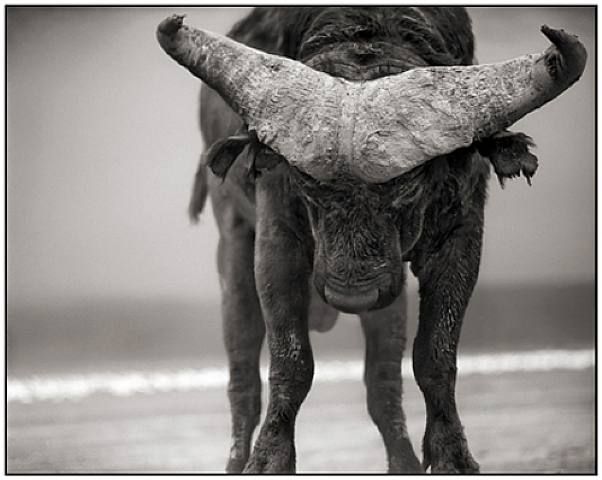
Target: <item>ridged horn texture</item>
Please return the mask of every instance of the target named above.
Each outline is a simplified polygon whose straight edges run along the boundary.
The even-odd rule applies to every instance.
[[[183,24],[184,16],[174,15],[162,21],[157,30],[157,38],[163,49],[175,60],[219,93],[232,109],[242,117],[249,129],[255,131],[259,140],[287,159],[289,163],[302,169],[311,175],[315,163],[329,156],[336,160],[336,152],[332,151],[333,139],[328,137],[338,128],[340,98],[344,91],[343,81],[317,71],[299,62],[253,49],[223,36],[210,32],[191,28]],[[327,171],[333,172],[336,167],[333,163],[328,166]]]
[[[527,55],[501,63],[458,67],[425,67],[367,82],[348,82],[314,70],[299,62],[252,49],[225,37],[185,26],[182,16],[171,16],[159,25],[157,36],[163,49],[178,62],[217,91],[257,134],[259,140],[287,159],[289,163],[319,180],[327,180],[341,174],[350,174],[372,183],[382,183],[402,174],[433,158],[470,145],[505,128],[557,96],[578,80],[584,70],[587,56],[585,49],[575,36],[543,26],[542,31],[553,44],[544,53]]]

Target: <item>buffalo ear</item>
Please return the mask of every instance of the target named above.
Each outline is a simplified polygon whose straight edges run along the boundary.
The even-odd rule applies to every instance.
[[[254,161],[254,169],[257,171],[265,170],[269,170],[273,168],[280,163],[283,159],[282,157],[270,149],[268,148],[263,148],[255,154]]]
[[[205,162],[215,175],[224,179],[228,171],[236,159],[241,153],[244,148],[249,144],[250,140],[249,135],[240,135],[238,136],[232,136],[216,142],[210,147],[206,154]]]
[[[273,168],[283,160],[283,157],[278,154],[268,147],[260,142],[254,130],[249,130],[249,146],[247,154],[250,158],[248,174],[253,180],[263,171],[269,170]]]
[[[506,178],[513,178],[522,175],[526,178],[528,184],[531,185],[531,178],[536,172],[538,165],[538,158],[528,150],[535,145],[531,138],[523,133],[515,133],[504,130],[478,143],[477,146],[479,153],[488,158],[492,164],[501,186],[504,187],[504,182]]]

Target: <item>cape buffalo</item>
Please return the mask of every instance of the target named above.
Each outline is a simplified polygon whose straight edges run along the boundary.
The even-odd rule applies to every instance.
[[[232,411],[232,444],[227,472],[290,472],[295,470],[294,419],[311,385],[314,367],[308,329],[326,330],[334,324],[338,311],[358,313],[366,340],[365,371],[368,411],[383,437],[391,472],[473,472],[480,469],[470,452],[455,404],[456,355],[462,319],[478,275],[483,228],[483,214],[490,163],[500,180],[522,174],[529,180],[538,166],[529,136],[504,130],[520,118],[560,94],[580,77],[587,53],[574,36],[545,26],[541,30],[553,44],[544,52],[490,65],[474,65],[474,42],[469,15],[460,7],[300,7],[255,9],[231,30],[229,38],[185,26],[181,15],[163,20],[156,33],[164,51],[206,83],[201,92],[201,128],[207,149],[197,173],[190,212],[195,218],[203,208],[208,185],[220,233],[218,264],[223,296],[224,334],[230,369],[229,397]],[[418,279],[420,296],[419,327],[413,350],[413,372],[425,399],[427,415],[422,464],[418,461],[407,434],[401,402],[401,363],[405,342],[405,261]],[[270,353],[269,400],[266,417],[251,454],[250,442],[260,417],[259,355],[266,330]]]

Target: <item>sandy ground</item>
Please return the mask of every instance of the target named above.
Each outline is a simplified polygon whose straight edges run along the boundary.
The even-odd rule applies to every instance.
[[[89,473],[146,472],[222,472],[228,451],[229,417],[225,393],[221,388],[201,392],[142,395],[121,398],[107,395],[96,395],[77,402],[38,402],[30,404],[12,403],[8,405],[8,473],[69,472]],[[592,369],[577,371],[561,371],[496,375],[473,375],[460,378],[458,382],[458,403],[472,451],[486,473],[537,472],[594,473],[594,375]],[[360,382],[347,381],[336,383],[315,383],[299,415],[297,425],[298,472],[383,472],[385,468],[384,447],[366,412],[363,387]],[[424,425],[424,404],[413,379],[406,379],[404,400],[409,432],[415,447],[419,448]]]

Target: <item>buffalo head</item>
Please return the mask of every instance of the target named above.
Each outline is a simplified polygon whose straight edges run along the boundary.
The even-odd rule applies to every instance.
[[[301,62],[259,51],[217,34],[191,28],[183,24],[183,16],[173,15],[158,25],[157,36],[160,44],[170,56],[215,90],[242,119],[259,143],[291,167],[291,176],[306,204],[315,242],[314,273],[316,287],[326,301],[344,311],[353,312],[384,307],[398,295],[401,287],[402,248],[404,232],[399,231],[401,208],[416,192],[397,184],[412,176],[415,167],[495,134],[562,93],[580,77],[585,67],[586,51],[575,36],[544,26],[541,31],[553,44],[543,53],[523,56],[497,64],[435,67],[424,66],[378,78],[350,81],[319,70],[320,54]],[[216,147],[234,150],[227,156],[231,157],[245,145],[240,141]]]

